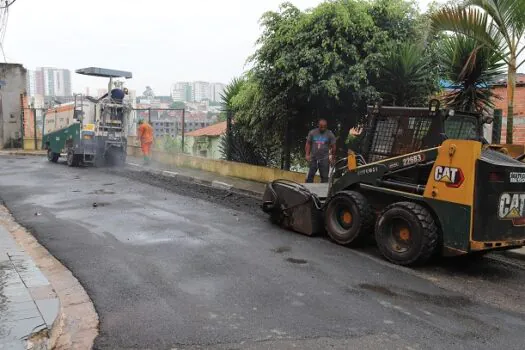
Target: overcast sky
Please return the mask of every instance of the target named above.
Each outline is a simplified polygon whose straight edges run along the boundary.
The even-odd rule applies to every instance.
[[[168,94],[171,84],[176,81],[190,81],[197,80],[227,82],[244,71],[246,58],[254,52],[254,43],[260,32],[258,20],[265,11],[277,9],[282,0],[118,0],[18,0],[11,7],[4,47],[8,62],[22,63],[29,70],[39,66],[75,69],[91,66],[133,71],[134,78],[126,84],[140,94],[148,84],[160,95]],[[87,86],[94,88],[106,86],[106,81],[73,74],[73,89],[79,93]],[[290,0],[297,6],[304,9],[317,5],[321,0]],[[421,7],[425,7],[429,0],[419,1]]]

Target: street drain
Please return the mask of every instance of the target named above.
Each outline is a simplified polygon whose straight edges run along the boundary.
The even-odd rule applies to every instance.
[[[291,263],[298,264],[302,265],[308,263],[307,260],[301,259],[292,258],[288,258],[285,260]]]

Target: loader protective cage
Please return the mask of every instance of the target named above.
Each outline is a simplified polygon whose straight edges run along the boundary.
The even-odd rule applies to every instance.
[[[386,107],[377,105],[367,107],[367,122],[363,130],[363,136],[359,150],[364,159],[369,163],[403,155],[439,146],[446,139],[466,139],[487,142],[482,139],[482,125],[477,114],[465,112],[452,112],[448,110],[439,109],[439,102],[433,100],[428,108]]]

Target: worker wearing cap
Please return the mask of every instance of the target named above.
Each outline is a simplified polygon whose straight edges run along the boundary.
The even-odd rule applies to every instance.
[[[138,123],[139,124],[138,131],[138,137],[140,141],[141,145],[142,152],[144,157],[144,164],[149,164],[150,160],[151,153],[151,149],[153,142],[153,129],[151,125],[142,119],[140,119]]]

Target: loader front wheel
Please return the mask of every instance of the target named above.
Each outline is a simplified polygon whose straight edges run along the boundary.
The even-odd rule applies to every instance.
[[[342,191],[334,196],[329,202],[325,211],[325,222],[326,230],[330,238],[337,243],[343,245],[348,245],[362,239],[371,232],[374,225],[375,218],[372,210],[367,200],[361,193],[353,191]]]
[[[427,261],[435,252],[438,246],[439,238],[439,229],[432,215],[426,208],[419,204],[410,202],[399,202],[388,206],[383,212],[379,218],[376,225],[375,234],[377,244],[380,251],[387,260],[399,265],[408,265],[421,264]]]

